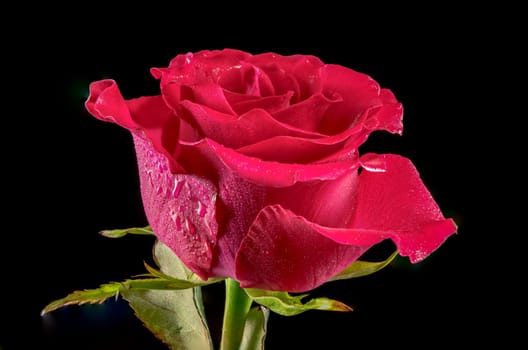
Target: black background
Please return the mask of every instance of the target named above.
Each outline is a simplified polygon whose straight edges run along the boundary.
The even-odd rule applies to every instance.
[[[383,87],[390,88],[405,107],[403,137],[380,132],[371,136],[364,150],[401,154],[411,159],[446,216],[455,218],[460,230],[422,264],[411,265],[401,258],[379,273],[356,280],[336,282],[317,289],[313,295],[333,297],[354,307],[354,313],[337,313],[313,311],[291,318],[270,315],[267,349],[313,348],[314,343],[323,342],[326,348],[374,348],[390,343],[412,348],[422,348],[432,344],[478,343],[489,326],[489,307],[486,303],[489,284],[481,274],[487,231],[478,226],[474,210],[480,185],[474,181],[482,168],[479,140],[482,112],[475,101],[485,99],[482,91],[484,79],[474,63],[491,51],[486,28],[467,24],[467,14],[449,10],[441,13],[418,9],[417,15],[404,20],[396,15],[380,18],[378,13],[335,8],[293,14],[280,11],[248,11],[231,19],[213,11],[193,10],[155,8],[133,17],[100,9],[86,19],[82,10],[62,9],[63,15],[36,17],[22,22],[15,35],[7,36],[5,74],[8,92],[3,105],[5,203],[2,248],[2,279],[3,305],[0,348],[4,350],[28,348],[115,349],[165,349],[133,315],[126,302],[110,300],[99,306],[71,306],[40,318],[39,312],[46,304],[74,290],[95,287],[104,282],[120,280],[144,271],[143,262],[151,259],[152,238],[133,236],[111,241],[96,234],[103,229],[146,225],[141,205],[133,146],[128,131],[90,117],[83,106],[91,80],[115,78],[126,98],[157,93],[157,82],[149,75],[149,67],[165,66],[176,54],[207,49],[235,48],[254,53],[272,51],[282,54],[314,54],[327,63],[337,63],[371,75]],[[212,334],[218,342],[223,303],[221,284],[203,289]],[[493,329],[485,338],[494,336]]]

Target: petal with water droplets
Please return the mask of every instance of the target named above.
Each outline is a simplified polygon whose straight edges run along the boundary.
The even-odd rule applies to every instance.
[[[216,221],[216,206],[217,188],[208,180],[194,175],[178,174],[172,174],[169,169],[168,161],[164,156],[154,150],[147,141],[138,136],[134,135],[140,178],[141,193],[146,216],[156,236],[166,245],[175,252],[186,265],[203,279],[208,279],[213,257],[213,250],[217,239],[218,225]]]

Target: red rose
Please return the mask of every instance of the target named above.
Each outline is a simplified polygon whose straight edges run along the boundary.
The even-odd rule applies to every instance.
[[[179,55],[171,61],[169,67],[151,69],[153,76],[161,81],[161,95],[125,100],[113,80],[104,80],[92,83],[86,109],[97,118],[114,122],[131,131],[137,152],[143,203],[147,218],[158,238],[173,250],[188,267],[201,277],[224,276],[238,280],[242,287],[298,292],[313,289],[344,269],[371,247],[385,239],[392,239],[401,254],[416,263],[428,256],[456,231],[455,222],[444,217],[409,160],[397,155],[358,154],[358,148],[372,131],[385,130],[394,133],[402,133],[402,106],[388,89],[382,89],[368,76],[338,65],[324,64],[316,57],[303,55],[283,56],[272,53],[253,55],[239,51],[226,49],[221,51],[204,51]]]

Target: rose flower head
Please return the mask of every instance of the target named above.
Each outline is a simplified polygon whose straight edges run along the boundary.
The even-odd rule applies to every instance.
[[[427,257],[457,230],[454,221],[444,217],[410,160],[395,154],[359,154],[358,149],[373,131],[381,130],[401,134],[403,109],[391,91],[380,87],[371,77],[340,65],[325,64],[315,56],[301,55],[284,56],[275,53],[251,54],[236,49],[180,54],[165,68],[152,68],[151,73],[160,83],[160,95],[125,100],[114,80],[103,80],[92,83],[86,107],[95,118],[113,122],[129,130],[132,134],[137,156],[142,200],[147,219],[158,239],[167,246],[194,272],[203,279],[211,277],[229,277],[238,281],[242,287],[294,292],[303,292],[321,285],[350,265],[371,247],[386,239],[392,240],[401,255],[416,263]]]

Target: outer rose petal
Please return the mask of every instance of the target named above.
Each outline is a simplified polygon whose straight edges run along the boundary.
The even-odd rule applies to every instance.
[[[213,248],[216,242],[218,227],[215,217],[217,190],[210,181],[193,175],[173,174],[169,171],[167,159],[152,148],[148,141],[134,134],[134,142],[136,149],[140,179],[141,193],[146,216],[157,237],[174,252],[186,265],[203,279],[207,279],[210,275],[210,271],[213,258]]]
[[[278,205],[265,207],[259,214],[242,242],[236,258],[236,276],[243,287],[250,287],[297,292],[313,289],[326,281],[356,259],[367,249],[385,239],[393,239],[401,255],[408,256],[413,263],[423,260],[441,245],[448,237],[456,232],[456,226],[452,220],[445,219],[430,194],[422,183],[416,170],[409,160],[395,155],[384,155],[382,161],[386,170],[370,168],[375,171],[364,170],[357,180],[351,178],[319,188],[322,194],[318,196],[315,189],[316,200],[330,202],[337,200],[338,216],[342,215],[343,222],[333,220],[326,209],[321,204],[307,209],[290,201],[290,206],[331,227],[317,224]],[[346,215],[344,209],[347,205],[339,189],[351,195],[349,206],[352,215]],[[278,195],[270,196],[269,201],[280,200],[284,202],[288,192],[282,194],[277,190]],[[374,155],[367,155],[365,162],[375,164]],[[331,239],[335,244],[320,239],[318,235]],[[342,247],[349,246],[350,252]],[[344,224],[340,228],[333,225]],[[305,184],[296,184],[300,188]]]
[[[319,233],[340,243],[345,244],[365,246],[374,244],[384,239],[389,238],[394,241],[401,255],[408,256],[413,263],[423,260],[441,245],[448,237],[456,232],[456,225],[453,220],[445,218],[429,192],[422,182],[416,169],[408,159],[400,156],[387,154],[382,156],[386,165],[386,170],[382,172],[363,171],[359,177],[359,185],[356,200],[354,219],[350,227],[337,230],[318,228]]]
[[[115,123],[130,130],[137,128],[138,124],[133,120],[128,108],[115,81],[108,79],[94,82],[91,83],[89,88],[90,94],[85,104],[86,109],[95,117],[101,120]]]
[[[173,155],[177,153],[177,138],[173,137],[177,134],[180,140],[193,141],[196,137],[186,124],[181,121],[165,103],[161,96],[148,96],[126,101],[122,96],[114,80],[103,80],[95,82],[90,85],[90,95],[85,104],[88,111],[97,118],[106,121],[110,121],[122,126],[134,133],[141,132],[148,138],[156,151],[166,156],[170,161],[170,166],[173,171],[182,172],[182,168],[174,160]]]
[[[267,193],[266,204],[271,205],[277,204],[284,208],[296,214],[305,218],[309,221],[324,226],[338,228],[349,227],[353,221],[356,202],[356,198],[359,179],[358,171],[354,170],[334,180],[324,181],[314,181],[298,183],[287,188],[269,189]]]
[[[302,292],[313,289],[344,269],[366,251],[367,247],[349,246],[337,243],[325,237],[315,230],[312,224],[305,219],[279,206],[270,206],[263,209],[252,224],[248,233],[242,242],[236,260],[236,277],[243,288],[256,288],[294,292]]]
[[[217,217],[220,232],[215,250],[215,259],[213,262],[212,273],[216,276],[227,276],[235,279],[235,258],[241,242],[246,235],[251,224],[263,206],[265,192],[265,188],[248,182],[239,178],[227,168],[221,168],[219,171],[219,197],[217,203]]]

